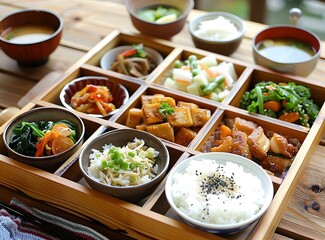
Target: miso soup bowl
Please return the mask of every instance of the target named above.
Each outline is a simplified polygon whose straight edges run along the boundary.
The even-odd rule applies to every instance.
[[[258,33],[253,39],[253,55],[255,63],[262,66],[273,70],[278,72],[301,76],[305,77],[309,75],[315,68],[320,57],[321,47],[321,43],[319,38],[313,33],[307,30],[298,27],[287,25],[280,25],[276,26],[272,26],[265,29]],[[258,48],[259,44],[264,40],[269,39],[273,40],[278,38],[285,39],[290,39],[305,43],[314,49],[315,54],[308,60],[302,60],[296,59],[291,62],[278,62],[274,61],[267,57],[263,56]]]
[[[22,10],[11,13],[0,20],[0,46],[4,53],[11,58],[16,60],[21,66],[28,67],[38,66],[44,64],[48,61],[50,55],[58,46],[61,39],[63,27],[63,20],[57,13],[47,10],[37,10],[29,9],[27,10]],[[14,40],[16,32],[12,31],[15,29],[20,29],[23,27],[34,27],[33,33],[41,33],[35,30],[37,28],[46,26],[50,30],[47,36],[41,38],[33,36],[33,39],[26,40],[26,34],[25,36],[25,40],[18,41]]]

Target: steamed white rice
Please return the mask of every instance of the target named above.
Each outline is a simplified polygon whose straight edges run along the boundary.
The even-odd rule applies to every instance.
[[[256,214],[261,208],[264,202],[264,190],[261,181],[256,177],[250,173],[245,172],[241,166],[227,161],[225,165],[221,165],[212,160],[205,159],[200,161],[191,161],[185,172],[176,174],[173,179],[172,192],[173,199],[177,207],[183,212],[190,217],[203,222],[214,224],[228,224],[241,222]]]
[[[202,37],[212,40],[227,40],[235,38],[239,33],[235,25],[229,20],[222,16],[217,17],[217,18],[200,22],[200,23],[197,30],[195,30],[195,34]]]

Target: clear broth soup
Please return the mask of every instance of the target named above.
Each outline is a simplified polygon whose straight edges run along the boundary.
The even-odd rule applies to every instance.
[[[28,25],[26,26],[22,26],[11,28],[4,32],[1,36],[3,38],[10,41],[10,42],[20,44],[29,44],[38,42],[43,41],[49,38],[54,32],[54,31],[51,27],[42,25]]]
[[[268,39],[260,42],[257,47],[261,55],[273,61],[283,63],[287,63],[304,62],[309,60],[315,55],[315,51],[312,47],[305,43],[296,40],[290,39]]]

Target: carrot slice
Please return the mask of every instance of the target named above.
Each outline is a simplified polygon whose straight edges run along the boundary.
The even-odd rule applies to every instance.
[[[278,102],[273,100],[269,100],[271,101],[268,101],[263,104],[264,108],[265,109],[269,109],[275,112],[278,112],[281,108],[281,104]]]
[[[208,66],[203,63],[199,63],[199,65],[207,74],[209,78],[213,78],[217,76],[210,70]]]
[[[292,123],[296,122],[300,117],[299,113],[297,112],[287,112],[283,114],[278,118],[281,120]]]
[[[62,135],[58,135],[58,137],[53,140],[52,145],[52,152],[53,154],[57,154],[69,149],[70,148],[74,145],[74,144],[73,140],[69,138]]]
[[[44,152],[46,144],[47,144],[58,136],[58,133],[50,131],[46,133],[42,138],[40,143],[39,144],[38,143],[36,147],[37,149],[35,155],[37,157],[44,156]]]
[[[219,129],[220,131],[220,138],[223,139],[227,136],[231,136],[232,135],[232,131],[229,127],[225,125],[221,125]]]

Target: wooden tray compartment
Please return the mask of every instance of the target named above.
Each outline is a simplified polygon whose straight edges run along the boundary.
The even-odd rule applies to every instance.
[[[274,122],[266,121],[266,119],[262,119],[255,115],[249,114],[244,111],[239,111],[235,108],[230,107],[222,111],[219,111],[213,120],[211,128],[209,128],[205,136],[196,144],[195,149],[201,152],[205,152],[206,145],[210,142],[215,140],[211,140],[217,128],[222,124],[225,119],[234,119],[237,117],[253,122],[262,127],[265,133],[269,131],[277,133],[287,138],[293,138],[299,140],[300,144],[303,144],[304,140],[307,136],[307,132],[297,128],[284,125]],[[272,177],[273,182],[277,190],[278,186],[282,181],[282,177],[281,173],[274,173],[268,172]],[[259,161],[255,161],[258,163],[259,165]]]
[[[99,222],[108,228],[117,230],[130,237],[145,239],[159,238],[180,239],[244,239],[248,238],[265,239],[272,235],[285,209],[290,197],[316,145],[325,132],[324,120],[325,110],[325,105],[315,123],[309,130],[293,124],[288,124],[260,115],[253,115],[242,109],[238,109],[238,103],[244,91],[261,79],[272,76],[272,80],[283,81],[283,79],[307,83],[305,79],[274,74],[246,64],[227,57],[215,55],[219,61],[229,61],[234,63],[237,72],[241,75],[234,87],[233,93],[229,99],[222,103],[207,101],[203,98],[165,88],[159,84],[160,79],[170,68],[176,59],[192,54],[204,56],[210,53],[198,49],[182,47],[161,39],[152,39],[142,36],[133,36],[115,31],[104,39],[58,79],[58,83],[21,111],[38,106],[59,106],[59,94],[63,86],[70,81],[80,76],[92,75],[108,77],[123,84],[132,94],[129,101],[122,110],[109,119],[102,119],[90,117],[85,114],[78,113],[82,118],[88,130],[87,137],[83,146],[94,138],[108,129],[124,128],[129,108],[140,106],[140,98],[142,94],[150,94],[161,93],[179,100],[196,103],[202,108],[211,109],[212,116],[208,123],[199,131],[196,138],[186,147],[163,140],[167,147],[171,156],[171,168],[178,162],[194,154],[198,154],[200,147],[215,129],[224,117],[241,116],[247,120],[251,120],[262,126],[279,130],[279,134],[292,135],[304,141],[288,174],[282,182],[280,178],[272,178],[275,187],[276,193],[269,209],[258,224],[234,236],[218,236],[191,227],[172,215],[164,194],[164,179],[153,194],[139,204],[133,204],[122,201],[89,188],[82,179],[78,164],[78,158],[81,148],[63,164],[54,174],[38,170],[9,158],[6,154],[2,142],[0,142],[0,168],[4,171],[0,178],[0,184],[8,186],[16,192],[22,192],[38,201],[38,208],[51,209],[46,206],[57,207],[74,215],[81,216],[86,222],[93,223]],[[140,80],[100,68],[99,63],[101,56],[110,49],[117,45],[141,42],[146,46],[152,47],[164,54],[165,59],[145,81]],[[320,93],[324,88],[312,84],[312,94],[322,97]],[[38,183],[25,185],[26,182]],[[46,188],[46,193],[41,192]],[[20,176],[19,180],[14,176]],[[96,230],[96,224],[92,224]]]
[[[198,108],[208,109],[211,113],[211,117],[217,110],[217,106],[210,105],[203,102],[199,101],[191,96],[175,93],[168,89],[161,88],[160,86],[152,86],[145,89],[144,90],[144,91],[139,94],[137,99],[129,105],[127,109],[124,109],[124,111],[117,114],[111,119],[113,119],[118,123],[124,125],[126,125],[129,110],[132,108],[136,108],[141,109],[142,106],[141,101],[141,96],[146,95],[162,94],[167,97],[171,97],[171,98],[175,99],[176,103],[180,101],[192,103],[196,104],[200,107]],[[210,118],[204,126],[200,128],[199,132],[197,133],[196,137],[200,137],[200,133],[204,132],[205,126],[207,126],[211,118]],[[173,135],[176,135],[176,128],[173,129],[175,129],[175,134]]]
[[[176,60],[178,60],[182,61],[187,60],[189,56],[194,55],[199,59],[200,59],[208,55],[213,55],[216,59],[219,65],[222,62],[228,62],[233,64],[236,74],[238,78],[233,87],[230,91],[231,93],[223,100],[224,104],[228,102],[231,95],[235,94],[236,90],[236,85],[240,85],[240,82],[246,79],[245,74],[242,74],[247,71],[247,67],[245,65],[234,62],[230,59],[224,58],[220,58],[220,55],[212,54],[213,53],[209,54],[206,53],[204,54],[199,51],[195,51],[194,49],[188,50],[178,49],[179,51],[172,55],[169,60],[164,67],[160,74],[155,76],[153,80],[153,83],[158,84],[163,86],[166,78],[171,75],[170,74],[171,70],[174,68],[174,64]],[[213,101],[206,98],[193,95],[194,96],[202,101]],[[180,92],[184,94],[192,95],[193,94],[188,93],[178,90],[174,89],[170,89],[170,90]]]
[[[164,60],[175,48],[173,45],[169,45],[167,41],[163,45],[160,40],[153,40],[146,37],[129,35],[121,33],[116,32],[116,33],[112,32],[114,33],[110,34],[111,38],[107,42],[107,44],[100,49],[87,61],[84,63],[91,65],[96,66],[100,68],[100,61],[102,56],[108,51],[116,47],[126,45],[141,44],[145,47],[151,48],[157,51],[161,54]],[[152,75],[156,75],[156,72],[160,70],[160,66],[157,66],[157,68],[153,70],[153,72],[149,74],[145,81],[150,81]],[[136,79],[136,78],[127,76],[123,74],[117,73],[117,74],[127,78]],[[104,70],[108,72],[113,72],[108,70]]]
[[[302,79],[298,77],[285,75],[286,76],[275,73],[265,72],[260,70],[254,69],[244,82],[243,81],[241,86],[233,97],[229,104],[236,107],[240,108],[240,102],[242,97],[245,92],[253,89],[257,83],[262,82],[266,82],[270,81],[274,82],[278,84],[281,83],[285,83],[292,82],[298,85],[304,86],[310,89],[311,94],[311,98],[314,102],[316,104],[321,108],[325,100],[324,92],[324,88],[318,85],[315,85],[312,81],[308,81],[308,79]],[[271,118],[267,121],[278,121],[277,119]],[[283,124],[287,124],[285,121]]]

